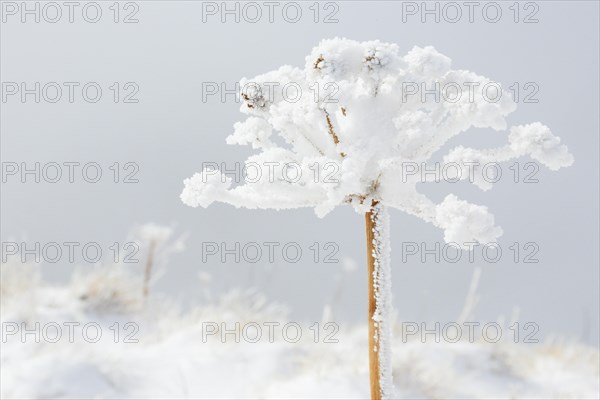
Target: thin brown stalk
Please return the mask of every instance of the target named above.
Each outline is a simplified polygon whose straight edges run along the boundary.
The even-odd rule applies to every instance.
[[[147,260],[146,261],[144,277],[143,292],[143,297],[145,301],[148,297],[149,293],[149,287],[152,271],[154,260],[154,256],[156,244],[156,240],[151,240],[149,244]]]
[[[370,383],[371,399],[376,400],[380,400],[382,397],[380,382],[379,353],[379,339],[381,336],[378,325],[374,319],[376,308],[376,291],[374,286],[375,280],[375,263],[376,265],[374,242],[374,232],[376,228],[377,214],[376,206],[378,202],[374,200],[370,210],[365,214],[366,230],[368,270],[368,334]]]

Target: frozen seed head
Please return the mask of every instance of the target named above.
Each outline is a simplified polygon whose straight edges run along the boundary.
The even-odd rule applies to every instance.
[[[303,67],[284,66],[254,78],[241,80],[243,103],[241,109],[249,118],[234,125],[234,133],[227,138],[227,144],[249,145],[258,152],[246,160],[264,167],[262,176],[268,174],[267,165],[276,163],[276,176],[286,163],[294,163],[299,178],[293,181],[260,179],[231,187],[231,181],[211,172],[204,171],[186,180],[181,198],[187,205],[205,207],[218,200],[238,207],[282,209],[312,207],[320,218],[339,205],[350,204],[359,213],[368,212],[373,201],[410,213],[443,229],[446,241],[494,241],[503,231],[494,226],[494,219],[484,206],[471,205],[451,194],[439,205],[417,191],[420,173],[401,180],[406,163],[428,164],[432,158],[450,139],[472,128],[486,128],[506,132],[506,144],[497,148],[479,149],[457,146],[442,158],[444,163],[504,162],[526,155],[554,170],[571,165],[574,158],[549,128],[540,123],[509,127],[506,117],[517,108],[509,92],[502,91],[499,101],[490,101],[482,90],[468,91],[469,87],[482,88],[493,80],[466,70],[452,69],[451,59],[431,47],[414,47],[403,56],[396,44],[373,41],[360,42],[341,38],[322,40],[307,56]],[[431,89],[437,84],[443,86],[449,84],[465,88],[465,93],[454,101],[439,100],[434,96],[421,96],[422,88]],[[485,191],[491,189],[492,183],[476,178],[473,183]],[[295,90],[281,90],[288,85]],[[419,94],[409,95],[415,88]],[[459,179],[466,179],[466,172]]]

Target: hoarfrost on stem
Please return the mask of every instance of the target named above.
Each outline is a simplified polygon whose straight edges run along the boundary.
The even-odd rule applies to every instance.
[[[393,383],[391,355],[391,320],[392,299],[391,282],[390,243],[389,236],[390,232],[389,213],[385,206],[378,204],[373,206],[371,217],[373,224],[373,252],[372,256],[374,261],[373,280],[373,287],[375,294],[375,302],[376,306],[373,318],[376,328],[376,333],[374,338],[375,346],[374,350],[377,354],[379,369],[379,381],[382,398],[391,398],[393,394]]]

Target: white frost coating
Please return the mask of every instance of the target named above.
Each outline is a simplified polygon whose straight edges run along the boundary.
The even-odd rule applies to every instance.
[[[552,170],[557,170],[562,167],[566,167],[572,165],[574,161],[573,157],[568,151],[566,145],[560,145],[560,138],[553,135],[548,127],[538,122],[525,126],[517,126],[512,128],[509,136],[510,148],[517,154],[530,154],[532,158],[542,163]]]
[[[455,163],[461,166],[462,175],[456,178],[463,179],[472,178],[474,184],[484,190],[490,189],[493,185],[490,180],[484,179],[480,169],[491,162],[504,162],[528,155],[533,159],[545,165],[551,170],[555,170],[572,165],[574,161],[566,146],[560,144],[560,138],[553,135],[548,127],[536,121],[536,123],[511,127],[508,137],[509,144],[496,149],[481,150],[459,146],[451,150],[444,158],[445,164]],[[449,178],[454,179],[454,175]]]
[[[378,333],[375,337],[376,348],[374,352],[378,354],[380,391],[383,399],[393,398],[393,383],[391,353],[391,343],[392,339],[391,330],[391,312],[392,304],[390,254],[390,243],[389,236],[390,232],[389,215],[386,207],[378,204],[374,206],[371,216],[374,228],[373,233],[373,252],[372,256],[374,260],[373,283],[375,293],[376,307],[373,319],[376,324]]]
[[[509,132],[507,145],[494,149],[473,149],[460,146],[450,151],[443,160],[465,166],[471,162],[500,162],[528,155],[553,170],[573,164],[573,159],[566,147],[540,122],[508,128],[506,116],[517,108],[509,92],[503,92],[499,101],[490,101],[481,90],[468,91],[469,87],[481,88],[494,81],[469,71],[451,69],[451,60],[431,47],[414,47],[405,55],[400,55],[398,45],[374,41],[362,42],[337,38],[323,41],[307,56],[304,68],[286,66],[251,79],[241,79],[242,112],[249,115],[247,121],[235,123],[233,134],[226,139],[228,144],[250,145],[260,151],[246,160],[246,165],[262,164],[262,177],[232,187],[230,179],[208,169],[186,180],[181,198],[187,205],[206,207],[216,200],[238,207],[287,209],[312,206],[321,218],[338,205],[351,204],[360,213],[367,212],[372,200],[400,209],[444,229],[444,238],[451,241],[495,240],[502,231],[493,226],[493,217],[485,207],[475,206],[451,196],[438,206],[416,190],[416,185],[421,179],[420,170],[402,180],[403,166],[407,163],[429,166],[431,158],[451,138],[473,127]],[[424,91],[433,89],[437,83],[443,88],[458,85],[464,89],[461,97],[451,102],[433,95],[421,96]],[[284,163],[294,163],[301,177],[296,180],[282,179]],[[492,187],[475,168],[473,183],[486,191]],[[277,163],[273,179],[269,179],[266,163]],[[467,179],[469,168],[460,168],[460,179]],[[416,88],[417,94],[410,94]]]
[[[474,240],[481,243],[490,243],[495,242],[498,237],[502,235],[502,229],[494,226],[494,217],[488,212],[487,207],[475,205],[459,199],[453,195],[448,195],[436,208],[436,219],[438,223],[444,230],[444,240],[449,243],[457,244],[461,247],[465,247],[465,244]]]
[[[263,119],[254,117],[250,117],[245,122],[238,122],[234,124],[234,133],[226,138],[226,144],[233,144],[244,145],[251,144],[253,149],[274,147],[273,143],[269,139],[272,133],[272,127]]]
[[[219,194],[224,194],[231,185],[231,179],[222,175],[219,171],[217,171],[206,168],[200,173],[196,173],[190,178],[184,180],[184,189],[180,196],[183,202],[188,205],[194,207],[200,206],[207,207],[214,201]]]

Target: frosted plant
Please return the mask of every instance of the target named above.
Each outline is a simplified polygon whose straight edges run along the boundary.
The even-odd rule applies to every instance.
[[[137,232],[142,246],[145,246],[147,253],[144,274],[143,293],[144,299],[148,299],[154,263],[158,260],[165,263],[171,253],[182,251],[184,248],[184,241],[183,237],[176,239],[171,243],[171,238],[173,234],[173,228],[152,223],[148,223],[138,228]]]
[[[166,265],[171,255],[184,249],[185,236],[174,237],[174,228],[153,223],[147,223],[134,229],[132,239],[125,247],[121,262],[101,264],[95,265],[91,271],[75,271],[72,282],[73,290],[77,294],[85,309],[106,312],[124,313],[140,310],[145,306],[148,300],[150,286],[157,281],[161,274],[162,270],[152,272],[155,265],[161,266]],[[132,271],[131,265],[139,261],[138,257],[146,253],[143,273],[143,281]]]
[[[241,82],[242,112],[248,115],[247,120],[234,124],[234,133],[227,138],[227,144],[250,145],[259,152],[244,161],[248,171],[261,165],[263,173],[234,187],[229,177],[208,167],[185,181],[181,198],[187,205],[207,207],[216,200],[236,207],[286,209],[313,207],[320,218],[337,206],[347,204],[366,216],[370,286],[369,310],[371,389],[373,398],[392,396],[392,377],[388,350],[390,332],[388,321],[391,301],[387,207],[394,207],[416,216],[444,230],[444,240],[460,245],[474,241],[485,243],[495,242],[502,232],[485,206],[469,204],[450,193],[439,205],[417,191],[417,183],[423,181],[421,172],[432,168],[432,157],[448,140],[472,127],[508,131],[508,143],[500,148],[480,150],[458,146],[444,157],[440,167],[454,166],[456,180],[477,176],[477,171],[488,162],[502,162],[527,155],[553,170],[572,164],[573,158],[548,127],[538,123],[508,127],[505,117],[517,108],[509,93],[499,90],[500,96],[491,96],[495,81],[468,71],[451,69],[451,60],[431,47],[415,47],[404,56],[399,55],[398,45],[377,41],[361,42],[337,38],[323,41],[307,56],[304,68],[283,66],[276,70]],[[475,177],[472,182],[485,191],[491,188],[491,183]],[[442,97],[422,93],[435,87],[443,88]],[[336,179],[327,179],[333,167]],[[421,95],[414,95],[416,87]]]
[[[23,263],[19,256],[14,255],[6,257],[0,265],[0,302],[3,311],[0,316],[0,320],[5,321],[35,321],[37,316],[37,311],[34,305],[40,292],[40,283],[42,278],[40,265],[31,263]],[[8,309],[12,312],[4,311]]]
[[[140,293],[136,290],[139,286],[139,279],[129,270],[124,268],[119,264],[111,264],[101,265],[99,264],[94,266],[92,270],[79,270],[73,275],[71,285],[73,291],[77,296],[83,309],[91,312],[124,314],[137,311],[141,309],[143,305],[143,299]]]

